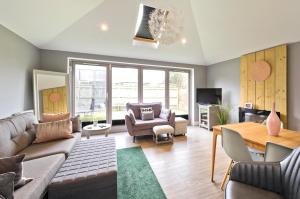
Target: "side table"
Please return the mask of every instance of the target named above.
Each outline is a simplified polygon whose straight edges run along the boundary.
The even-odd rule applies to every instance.
[[[84,127],[83,126],[83,131],[87,138],[88,140],[90,137],[90,135],[98,134],[102,134],[105,133],[105,137],[107,137],[111,130],[111,125],[106,123],[100,123],[95,126],[94,124],[88,125]]]

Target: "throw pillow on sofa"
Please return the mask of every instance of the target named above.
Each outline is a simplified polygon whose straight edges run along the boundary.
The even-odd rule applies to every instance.
[[[142,112],[142,119],[143,121],[148,120],[153,120],[154,118],[154,112],[152,111],[150,112]]]
[[[43,113],[42,116],[42,123],[48,122],[52,122],[56,121],[65,120],[70,118],[70,113],[63,113],[55,114]]]
[[[13,199],[14,183],[15,173],[11,172],[7,172],[9,173],[0,174],[0,199]]]
[[[68,120],[63,120],[59,121],[36,124],[35,123],[36,137],[34,143],[39,143],[46,142],[54,140],[71,138],[75,137],[72,134],[72,123],[69,118]]]
[[[171,114],[171,110],[167,109],[162,109],[160,114],[159,117],[159,118],[167,120],[169,120]]]
[[[81,123],[80,118],[80,116],[78,115],[69,119],[72,121],[72,130],[73,134],[74,132],[78,132],[82,131]]]
[[[141,113],[146,112],[152,112],[153,111],[152,107],[143,107],[141,108],[140,109]]]
[[[32,181],[32,178],[27,178],[23,177],[23,167],[22,162],[25,156],[25,154],[21,154],[21,155],[12,156],[12,157],[1,158],[0,161],[0,174],[11,172],[13,172],[15,173],[14,180],[14,188],[17,189],[23,186],[29,182]]]
[[[141,118],[143,121],[146,120],[153,120],[154,118],[154,113],[152,107],[142,107],[144,108],[140,108],[141,112]]]

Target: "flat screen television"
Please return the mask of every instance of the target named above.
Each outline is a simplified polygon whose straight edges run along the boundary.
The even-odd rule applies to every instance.
[[[217,103],[222,102],[222,88],[197,88],[196,95],[196,97],[197,103],[202,104],[219,104]]]

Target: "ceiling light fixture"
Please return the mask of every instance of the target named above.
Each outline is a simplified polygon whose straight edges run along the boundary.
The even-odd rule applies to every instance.
[[[186,38],[182,38],[181,41],[182,44],[186,44],[187,42]]]
[[[103,24],[102,23],[100,27],[102,31],[107,31],[108,29],[108,25],[104,23]]]
[[[173,44],[174,43],[178,41],[182,38],[183,28],[183,13],[173,8],[170,8],[166,9],[156,9],[150,14],[149,27],[150,32],[154,38],[158,40],[160,44],[167,45]]]

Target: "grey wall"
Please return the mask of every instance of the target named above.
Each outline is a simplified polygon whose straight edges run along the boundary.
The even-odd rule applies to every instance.
[[[225,103],[229,103],[235,106],[239,106],[240,89],[240,83],[239,76],[240,78],[239,67],[239,58],[235,59],[208,66],[207,67],[207,87],[223,87],[224,101]],[[294,130],[300,131],[300,85],[299,81],[300,73],[300,42],[295,43],[288,45],[288,128]],[[237,114],[234,113],[235,116],[237,120]],[[235,108],[235,113],[237,110]]]
[[[300,78],[300,42],[299,42],[292,44],[288,45],[288,125],[289,129],[296,130],[300,131]]]
[[[208,66],[207,67],[207,87],[212,88],[222,88],[222,99],[223,103],[231,107],[230,122],[238,122],[238,111],[240,96],[240,63],[239,59],[234,59],[232,60],[231,60],[212,65]]]
[[[39,66],[39,61],[40,57],[39,53],[39,49],[15,34],[1,25],[0,26],[0,92],[0,118],[7,116],[13,113],[28,109],[33,109],[32,76],[32,72],[33,68]]]
[[[195,89],[199,87],[206,87],[206,68],[203,66],[197,66],[185,64],[177,63],[164,62],[149,60],[135,59],[119,57],[105,56],[101,55],[89,54],[69,52],[60,51],[46,50],[40,50],[41,56],[40,64],[43,70],[47,70],[61,72],[67,72],[67,65],[68,57],[88,59],[102,60],[109,61],[121,62],[134,63],[154,65],[171,66],[175,67],[179,67],[194,68],[194,78],[193,82],[194,82]],[[194,120],[198,122],[198,110],[195,105],[194,112]]]

